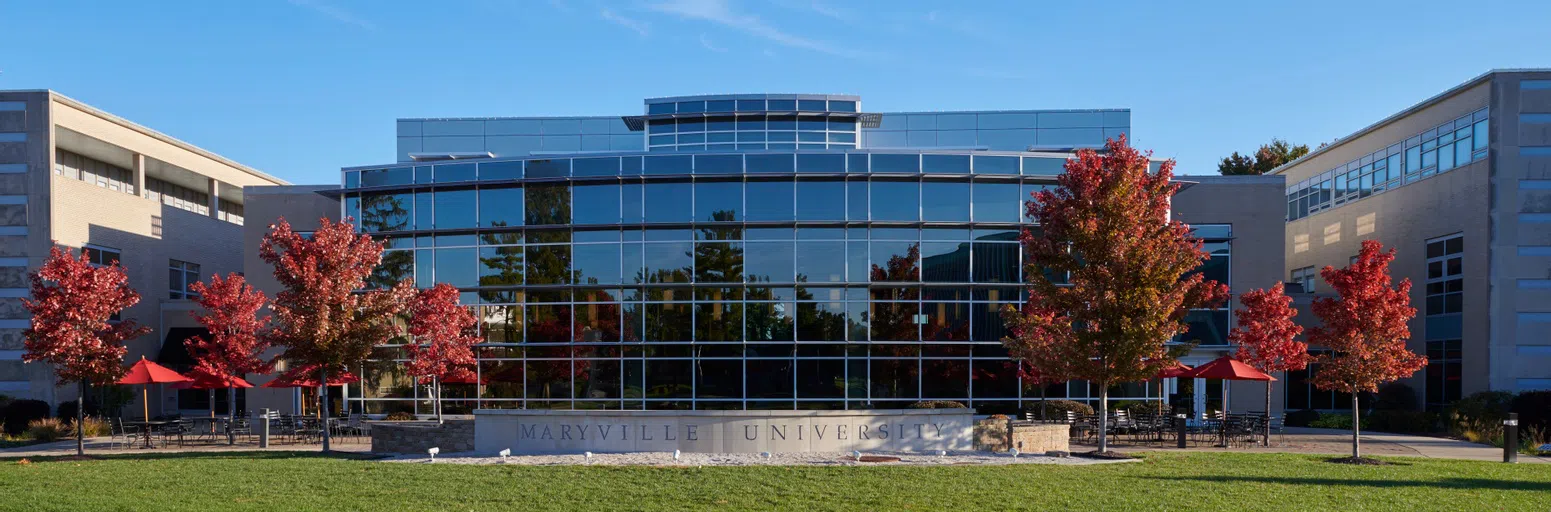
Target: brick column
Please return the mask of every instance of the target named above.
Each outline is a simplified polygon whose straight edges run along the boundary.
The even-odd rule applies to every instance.
[[[219,218],[219,199],[218,195],[220,182],[213,178],[207,178],[208,184],[209,210],[209,216],[213,218]]]
[[[135,188],[135,193],[140,197],[147,197],[145,186],[145,156],[136,152],[132,157],[133,162],[132,177],[132,183]]]

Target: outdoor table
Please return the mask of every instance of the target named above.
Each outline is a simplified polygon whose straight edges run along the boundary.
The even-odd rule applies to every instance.
[[[137,421],[123,421],[123,425],[141,427],[142,435],[144,439],[144,444],[143,448],[153,448],[151,441],[152,428],[166,426],[175,423],[175,421],[165,420],[139,420]]]

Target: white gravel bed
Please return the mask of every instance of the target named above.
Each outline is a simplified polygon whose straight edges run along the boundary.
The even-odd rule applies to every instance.
[[[582,454],[548,455],[516,455],[505,458],[464,453],[449,454],[435,458],[435,464],[576,465],[689,467],[712,466],[826,466],[963,465],[1051,464],[1062,465],[1084,465],[1126,462],[1137,460],[1105,460],[1076,457],[1052,457],[1041,455],[1021,455],[1015,458],[1005,453],[977,452],[949,452],[946,456],[917,452],[867,452],[863,454],[900,457],[898,462],[857,462],[850,453],[830,452],[798,453],[773,453],[768,459],[760,454],[681,453],[679,460],[674,460],[672,452],[639,452],[635,453],[594,453],[590,459]],[[380,460],[391,463],[432,463],[424,455],[400,455]]]

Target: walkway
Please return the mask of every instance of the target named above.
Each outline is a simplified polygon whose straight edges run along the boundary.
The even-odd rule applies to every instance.
[[[1366,455],[1398,456],[1490,461],[1502,461],[1502,448],[1444,438],[1372,432],[1362,432],[1361,437],[1361,452]],[[1273,447],[1243,447],[1221,448],[1205,445],[1191,445],[1184,451],[1212,451],[1300,453],[1343,455],[1350,454],[1350,431],[1344,430],[1288,427],[1283,438],[1273,438]],[[1129,440],[1122,438],[1120,444],[1111,443],[1114,450],[1121,451],[1181,451],[1172,443],[1130,444]],[[1551,458],[1525,455],[1520,453],[1519,463],[1551,464]]]

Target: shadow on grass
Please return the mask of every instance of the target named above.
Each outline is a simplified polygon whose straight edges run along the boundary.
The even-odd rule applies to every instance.
[[[95,454],[88,451],[84,458],[72,454],[68,455],[27,457],[0,457],[0,463],[15,463],[25,459],[33,463],[60,462],[77,462],[85,460],[105,461],[120,460],[254,460],[327,459],[352,460],[371,460],[385,458],[380,455],[346,452],[335,452],[327,454],[317,451],[230,451],[184,452],[158,452]]]
[[[1219,483],[1254,483],[1311,486],[1357,486],[1381,488],[1416,488],[1509,490],[1539,492],[1551,492],[1551,482],[1531,482],[1477,478],[1447,478],[1435,480],[1406,480],[1400,479],[1372,480],[1328,478],[1220,476],[1186,477],[1182,476],[1149,476],[1138,478],[1184,482],[1189,481]]]

